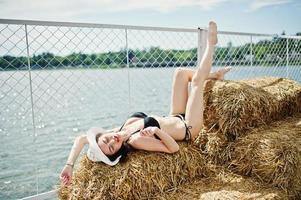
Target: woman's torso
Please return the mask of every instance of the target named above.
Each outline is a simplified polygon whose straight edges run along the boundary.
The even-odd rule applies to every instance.
[[[156,120],[157,120],[160,126],[161,130],[165,132],[170,135],[170,136],[176,140],[182,140],[185,136],[185,126],[183,122],[179,117],[171,116],[161,117],[152,115],[148,117],[152,117]],[[127,119],[122,129],[125,130],[129,130],[133,132],[144,128],[144,119],[142,118],[132,117]]]

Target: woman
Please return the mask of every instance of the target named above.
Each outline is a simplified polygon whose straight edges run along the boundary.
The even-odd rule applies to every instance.
[[[184,69],[177,69],[174,76],[171,100],[171,115],[166,117],[158,117],[156,116],[150,117],[141,112],[134,113],[121,127],[108,131],[98,128],[92,128],[87,131],[87,134],[77,137],[69,156],[67,163],[61,173],[61,181],[65,184],[69,184],[71,181],[73,166],[78,156],[85,144],[89,144],[89,148],[87,154],[89,159],[93,161],[101,161],[109,165],[113,166],[126,157],[129,148],[168,153],[174,153],[179,150],[179,146],[176,141],[185,140],[187,141],[192,140],[198,135],[203,125],[203,85],[207,79],[215,79],[222,80],[225,74],[231,68],[224,68],[214,73],[210,73],[215,45],[217,42],[217,27],[214,22],[210,22],[208,27],[207,46],[204,54],[199,66],[196,70]],[[188,85],[191,81],[190,95],[188,95]]]

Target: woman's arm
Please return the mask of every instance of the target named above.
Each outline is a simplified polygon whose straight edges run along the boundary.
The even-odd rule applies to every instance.
[[[149,127],[141,131],[141,135],[139,137],[139,135],[132,137],[129,142],[131,146],[132,146],[136,149],[138,149],[150,151],[154,151],[170,153],[174,153],[178,151],[179,150],[179,146],[175,140],[168,134],[160,129],[156,127]],[[152,137],[148,137],[153,135],[156,134],[161,140],[156,139]]]
[[[88,143],[88,141],[86,137],[86,135],[81,135],[76,138],[73,145],[68,158],[66,164],[63,169],[60,175],[60,178],[64,185],[68,185],[71,183],[73,167],[75,162],[84,146]]]
[[[155,132],[155,133],[161,140],[165,145],[169,151],[173,153],[178,151],[179,150],[179,146],[175,140],[168,134],[164,131],[163,131],[160,129],[156,127]]]
[[[71,150],[66,164],[74,165],[75,162],[84,146],[86,145],[84,144],[88,144],[88,141],[86,135],[80,135],[82,136],[78,136],[75,140]]]

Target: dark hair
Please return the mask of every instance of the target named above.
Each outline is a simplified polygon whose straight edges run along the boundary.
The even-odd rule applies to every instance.
[[[115,161],[119,156],[121,156],[120,158],[120,162],[126,161],[125,160],[128,154],[131,150],[131,147],[125,142],[123,143],[122,144],[120,148],[115,154],[111,155],[107,155],[107,156],[111,161]]]
[[[99,137],[103,135],[103,133],[97,133],[95,139],[96,137],[96,141],[98,144]]]
[[[107,156],[112,162],[116,160],[119,156],[121,156],[120,161],[121,162],[125,161],[126,158],[128,153],[132,150],[132,149],[128,143],[126,142],[122,143],[122,144],[120,148],[115,154],[111,155],[107,155]],[[96,136],[96,142],[98,142],[100,136],[104,134],[102,133],[98,133]]]

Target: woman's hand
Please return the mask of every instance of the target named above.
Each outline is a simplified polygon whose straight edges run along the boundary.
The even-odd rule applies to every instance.
[[[140,131],[140,135],[144,136],[148,136],[151,137],[155,134],[157,133],[158,129],[158,127],[148,127]]]
[[[71,182],[72,177],[73,167],[69,165],[65,165],[65,166],[61,172],[60,177],[61,182],[65,185],[69,185]]]

